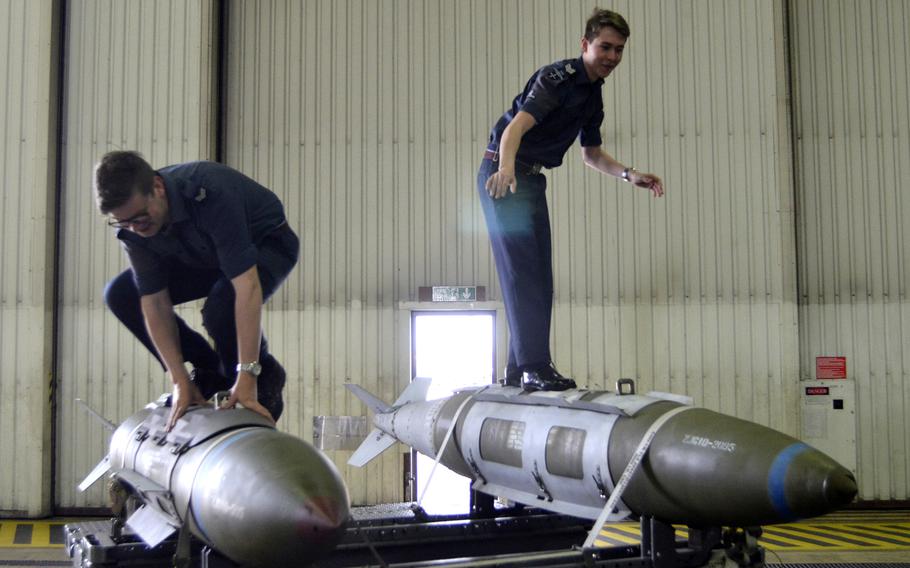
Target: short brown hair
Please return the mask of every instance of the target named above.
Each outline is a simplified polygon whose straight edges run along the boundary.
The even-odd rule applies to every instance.
[[[597,38],[604,27],[611,27],[626,39],[630,36],[630,28],[624,17],[617,13],[606,9],[595,8],[586,23],[584,36],[588,41],[592,41]]]
[[[96,201],[98,208],[102,214],[107,214],[111,211],[125,204],[137,192],[147,196],[152,193],[155,172],[139,153],[134,151],[113,151],[104,155],[95,167],[94,172],[94,185]]]

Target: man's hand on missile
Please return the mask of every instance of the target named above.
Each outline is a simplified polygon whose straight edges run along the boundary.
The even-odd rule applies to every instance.
[[[171,401],[171,411],[166,430],[171,431],[176,423],[186,412],[189,406],[207,404],[197,386],[193,383],[188,378],[179,379],[174,382]]]
[[[260,414],[273,422],[275,421],[268,409],[258,402],[258,391],[255,377],[245,372],[240,372],[231,390],[229,399],[224,402],[220,409],[235,408],[238,403],[245,408]]]

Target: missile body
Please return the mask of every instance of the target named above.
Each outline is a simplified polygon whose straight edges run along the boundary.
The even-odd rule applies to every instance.
[[[237,563],[246,566],[278,566],[292,560],[298,565],[305,565],[328,553],[343,535],[350,514],[348,492],[335,466],[320,452],[299,438],[277,431],[269,421],[246,409],[226,410],[192,407],[169,434],[165,429],[170,408],[152,405],[128,418],[113,432],[109,455],[79,486],[84,490],[110,470],[112,479],[140,506],[131,512],[125,523],[152,548],[177,530],[188,529],[194,536]]]
[[[603,512],[607,499],[644,438],[652,439],[621,497],[620,508],[667,522],[697,526],[760,526],[820,515],[844,506],[856,496],[856,482],[852,474],[825,454],[787,435],[761,425],[680,402],[681,397],[656,393],[650,396],[583,390],[526,393],[515,387],[492,386],[457,393],[446,399],[423,401],[427,385],[416,380],[393,406],[388,406],[354,385],[348,387],[374,410],[374,430],[348,462],[361,466],[397,440],[432,458],[437,458],[450,428],[450,439],[438,461],[472,480],[477,491],[565,514],[594,519]],[[674,412],[661,423],[657,421],[669,412]]]

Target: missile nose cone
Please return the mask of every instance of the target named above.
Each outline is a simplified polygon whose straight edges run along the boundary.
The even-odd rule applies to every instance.
[[[857,492],[856,480],[851,472],[825,454],[802,443],[795,443],[781,452],[775,463],[778,467],[785,464],[786,472],[782,478],[785,486],[783,494],[778,493],[775,505],[783,520],[813,517],[831,512],[851,502]]]
[[[315,497],[305,503],[299,512],[299,516],[297,524],[301,536],[312,539],[312,537],[334,537],[336,531],[346,524],[348,517],[348,511],[346,507],[342,507],[340,500],[327,497]]]
[[[856,480],[852,473],[844,469],[833,473],[826,479],[824,489],[825,497],[832,508],[838,508],[846,505],[852,502],[856,496],[858,491]]]

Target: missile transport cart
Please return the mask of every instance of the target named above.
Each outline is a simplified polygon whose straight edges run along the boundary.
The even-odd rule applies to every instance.
[[[474,515],[428,516],[408,503],[353,509],[353,518],[341,542],[331,554],[314,564],[317,568],[345,568],[357,566],[428,566],[441,567],[472,566],[482,562],[504,567],[528,567],[532,566],[563,567],[588,566],[636,568],[764,566],[764,551],[755,544],[756,534],[739,531],[724,534],[718,529],[689,532],[689,540],[678,539],[673,527],[648,518],[641,520],[642,545],[624,545],[585,550],[580,547],[591,527],[591,521],[527,508],[494,509],[490,502],[475,509]],[[178,537],[169,538],[151,549],[115,519],[67,524],[65,528],[66,550],[75,568],[96,568],[192,566],[206,568],[234,568],[236,564],[194,539],[176,561]],[[305,566],[305,559],[295,559],[294,566]],[[474,501],[482,503],[486,496],[478,495]]]

